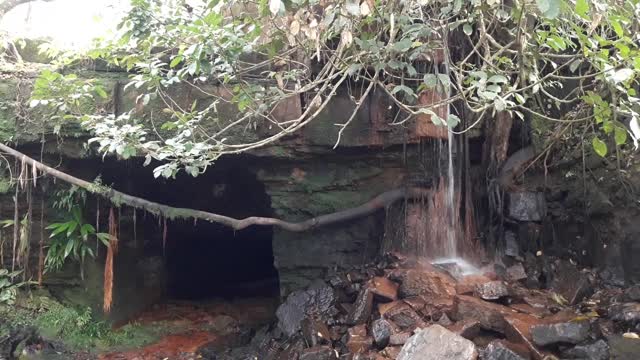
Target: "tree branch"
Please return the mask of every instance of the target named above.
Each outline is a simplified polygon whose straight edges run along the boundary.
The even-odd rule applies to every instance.
[[[0,151],[7,153],[23,163],[35,167],[42,172],[59,179],[82,188],[94,194],[105,198],[117,205],[124,204],[135,208],[142,209],[154,214],[170,218],[188,218],[199,219],[228,226],[237,231],[254,225],[267,226],[276,226],[289,231],[298,232],[310,230],[318,227],[355,219],[369,215],[390,205],[399,199],[424,197],[431,193],[429,189],[414,187],[401,188],[382,193],[360,206],[316,217],[300,222],[290,222],[274,218],[262,217],[250,217],[242,219],[237,219],[204,211],[185,208],[178,208],[154,202],[127,194],[80,179],[39,162],[16,150],[0,142]]]

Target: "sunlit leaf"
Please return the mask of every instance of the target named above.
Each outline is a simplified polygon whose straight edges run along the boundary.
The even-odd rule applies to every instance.
[[[592,141],[592,145],[594,150],[599,156],[604,157],[606,156],[607,152],[607,147],[606,143],[605,143],[597,137],[594,137]]]

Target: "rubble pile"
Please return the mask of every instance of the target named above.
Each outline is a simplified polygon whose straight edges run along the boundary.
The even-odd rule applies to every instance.
[[[306,290],[293,292],[282,303],[276,313],[277,322],[255,334],[250,344],[217,355],[217,359],[319,360],[340,359],[382,360],[389,359],[412,360],[457,360],[586,359],[590,360],[625,359],[625,352],[632,354],[629,359],[640,359],[637,347],[640,341],[633,336],[640,328],[640,286],[624,289],[602,287],[594,273],[579,270],[570,263],[553,259],[540,266],[524,261],[505,266],[486,267],[478,274],[462,276],[454,267],[434,266],[425,261],[389,254],[377,263],[346,271],[336,272]]]

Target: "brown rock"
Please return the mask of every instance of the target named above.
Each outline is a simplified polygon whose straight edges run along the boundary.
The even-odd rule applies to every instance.
[[[385,312],[384,317],[385,318],[390,320],[402,330],[411,331],[417,327],[421,327],[425,326],[425,324],[421,317],[413,310],[410,306],[403,302],[398,304],[392,308]]]
[[[329,360],[338,359],[335,350],[329,346],[316,346],[303,350],[300,355],[299,360]]]
[[[453,313],[454,318],[456,321],[460,321],[464,319],[471,320],[475,320],[479,322],[482,328],[499,332],[504,334],[505,326],[504,317],[513,313],[509,308],[499,304],[487,302],[470,296],[460,295],[455,298]]]
[[[373,306],[373,293],[367,288],[365,288],[360,291],[353,308],[348,317],[347,322],[352,325],[361,324],[367,322],[371,314]]]
[[[455,285],[455,281],[449,276],[438,271],[434,268],[425,266],[424,269],[401,270],[395,272],[390,275],[392,279],[399,280],[401,284],[399,288],[399,296],[403,298],[423,295],[426,297],[432,297],[453,296],[456,294]]]
[[[401,300],[400,300],[388,303],[382,303],[378,304],[378,310],[381,316],[383,316],[391,309],[399,305],[400,304],[405,304],[405,302]]]
[[[507,339],[511,342],[524,345],[530,352],[532,357],[537,360],[541,360],[547,355],[537,347],[533,342],[530,330],[531,326],[533,326],[542,323],[542,320],[529,315],[521,314],[512,314],[512,315],[505,317],[506,329],[505,334]]]
[[[480,333],[481,327],[480,322],[476,320],[468,319],[464,319],[446,327],[451,331],[467,339],[472,340]]]
[[[422,313],[424,316],[428,316],[434,319],[438,319],[444,314],[451,314],[453,309],[454,301],[454,297],[434,297],[426,300],[426,303]]]
[[[347,341],[346,345],[351,353],[356,354],[363,353],[367,351],[371,348],[373,343],[373,339],[367,335],[366,326],[363,324],[352,327],[348,330]]]
[[[382,351],[383,355],[390,359],[396,359],[400,353],[402,348],[401,346],[388,346]]]
[[[418,313],[422,313],[425,307],[426,303],[426,301],[421,297],[409,297],[411,298],[407,298],[403,299],[405,303],[406,303],[413,308],[412,309]]]
[[[360,325],[354,326],[348,329],[348,336],[351,337],[358,337],[356,336],[362,337],[367,336],[367,334],[366,325],[362,324]]]
[[[371,281],[371,289],[372,293],[386,300],[392,301],[397,300],[398,290],[398,284],[384,277],[374,277]]]
[[[328,343],[331,339],[331,333],[325,323],[316,320],[305,318],[301,324],[303,337],[309,347],[312,347]]]
[[[456,285],[456,291],[458,295],[468,295],[473,294],[476,286],[479,285],[490,282],[492,280],[486,276],[482,275],[468,275],[461,278],[459,282]]]

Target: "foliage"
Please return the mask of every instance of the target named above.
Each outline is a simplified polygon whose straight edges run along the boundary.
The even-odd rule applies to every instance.
[[[6,269],[0,269],[0,304],[6,304],[13,305],[15,301],[17,294],[18,289],[28,284],[29,283],[23,282],[16,282],[15,278],[20,275],[23,271],[18,271],[10,272]]]
[[[139,92],[135,109],[116,116],[65,108],[65,115],[82,121],[94,134],[101,151],[126,157],[138,154],[165,162],[155,175],[170,177],[182,168],[195,176],[221,155],[244,152],[273,143],[314,121],[342,84],[353,84],[351,95],[357,108],[338,125],[337,147],[341,135],[373,87],[385,91],[393,101],[397,115],[391,125],[400,126],[422,114],[429,114],[435,124],[450,126],[461,133],[502,111],[524,120],[535,117],[556,123],[584,127],[596,152],[605,157],[611,144],[617,149],[627,143],[629,133],[634,143],[640,138],[638,84],[640,50],[636,37],[640,24],[639,1],[568,0],[515,0],[508,3],[496,0],[410,0],[406,1],[346,0],[327,2],[316,0],[207,0],[190,7],[185,1],[133,0],[131,9],[120,25],[117,40],[101,43],[87,55],[126,69],[132,73],[128,88]],[[305,98],[302,114],[294,119],[279,119],[274,110],[278,103],[300,96]],[[156,98],[171,117],[158,126],[142,118],[140,110]],[[211,105],[185,104],[172,92],[180,85],[213,99]],[[424,91],[439,91],[442,100],[426,106],[417,100]],[[66,100],[51,101],[45,95],[39,99],[58,109]],[[253,136],[234,136],[236,129],[254,130]],[[441,119],[436,109],[446,105],[448,115]],[[461,116],[472,121],[459,125]]]
[[[56,192],[53,207],[64,211],[63,217],[64,221],[50,224],[46,229],[51,230],[50,236],[51,240],[45,261],[45,271],[52,271],[59,270],[64,264],[66,260],[70,257],[77,261],[83,262],[87,256],[94,257],[95,255],[93,250],[89,245],[89,238],[95,236],[107,246],[109,243],[109,236],[105,233],[97,233],[94,226],[84,221],[82,211],[86,198],[86,191],[72,186],[70,190],[63,190]]]

